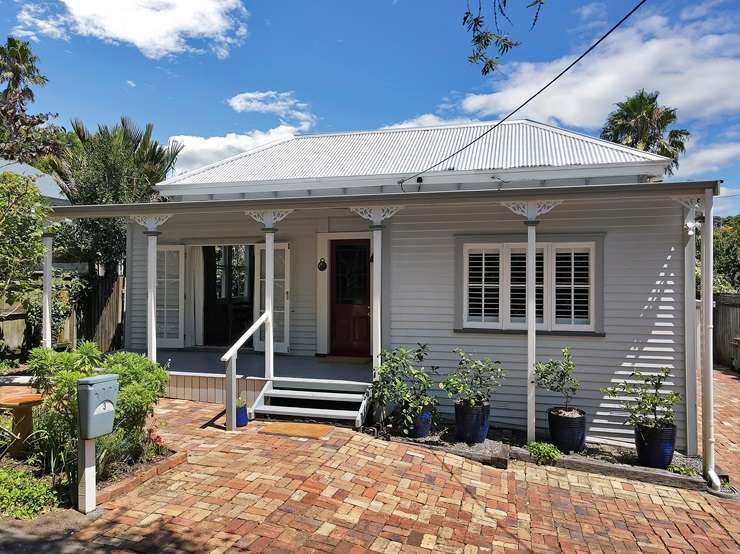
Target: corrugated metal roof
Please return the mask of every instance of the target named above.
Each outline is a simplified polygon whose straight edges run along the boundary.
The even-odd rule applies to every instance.
[[[495,122],[443,126],[385,129],[374,131],[305,135],[258,148],[202,168],[187,172],[167,180],[161,185],[254,182],[300,179],[410,174],[423,170],[454,152],[492,127]],[[434,168],[433,172],[553,167],[656,162],[668,162],[666,158],[606,141],[528,120],[513,120],[502,124],[490,133],[443,164]]]

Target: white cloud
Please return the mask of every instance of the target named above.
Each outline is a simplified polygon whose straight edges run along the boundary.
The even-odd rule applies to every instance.
[[[681,119],[705,118],[740,112],[740,94],[729,93],[740,89],[740,32],[726,19],[707,19],[671,25],[666,17],[648,16],[629,27],[617,31],[589,56],[518,114],[542,121],[589,129],[600,128],[614,104],[641,88],[661,91],[661,103],[678,108],[678,114]],[[463,99],[462,107],[466,112],[480,116],[499,116],[513,109],[571,62],[574,56],[566,56],[551,61],[508,64],[500,73],[506,78],[496,84],[494,93],[470,94]]]
[[[725,0],[707,0],[685,8],[680,13],[679,17],[683,20],[690,20],[702,18],[709,14],[713,8],[717,7],[722,4]]]
[[[584,20],[601,19],[605,19],[607,14],[607,9],[605,4],[601,2],[593,2],[582,5],[574,10],[579,17]]]
[[[684,177],[706,173],[715,172],[732,162],[740,162],[740,142],[728,142],[724,143],[717,143],[694,148],[690,146],[687,150],[687,155],[679,160],[679,168],[676,174],[677,176]]]
[[[291,122],[296,125],[299,130],[306,131],[313,127],[316,122],[316,118],[307,104],[296,99],[292,91],[281,92],[275,91],[255,91],[240,93],[228,99],[227,102],[231,108],[238,112],[270,113],[278,116],[284,122]]]
[[[432,113],[426,113],[413,118],[396,123],[384,126],[383,129],[394,128],[403,128],[440,125],[466,123],[478,121],[477,119],[468,117],[459,117],[445,118]]]
[[[185,146],[177,159],[176,174],[200,167],[275,141],[291,139],[299,131],[296,127],[288,125],[281,125],[266,131],[254,130],[243,133],[229,133],[223,136],[215,136],[207,137],[184,135],[171,136],[169,141],[176,141]]]
[[[13,32],[17,35],[37,40],[40,35],[58,39],[68,39],[71,34],[95,37],[111,43],[126,43],[134,46],[150,59],[188,52],[203,52],[206,48],[221,58],[228,56],[230,48],[240,45],[247,36],[246,20],[249,14],[240,0],[121,0],[111,1],[89,0],[60,0],[56,2],[32,2],[23,5],[17,15],[17,25]]]
[[[138,85],[133,81],[131,80],[126,80],[126,83],[129,87],[134,88]]]

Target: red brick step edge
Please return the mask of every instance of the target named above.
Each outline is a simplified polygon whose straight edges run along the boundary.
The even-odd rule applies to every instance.
[[[106,503],[112,498],[128,493],[140,485],[157,476],[187,461],[187,451],[184,450],[180,451],[170,451],[174,453],[163,460],[136,472],[131,476],[102,489],[98,490],[96,494],[97,503],[102,504]]]

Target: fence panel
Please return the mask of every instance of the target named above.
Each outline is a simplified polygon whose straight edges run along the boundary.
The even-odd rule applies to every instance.
[[[715,296],[714,321],[714,353],[715,361],[727,366],[731,365],[731,359],[735,355],[732,346],[732,341],[740,336],[740,294],[721,294]]]

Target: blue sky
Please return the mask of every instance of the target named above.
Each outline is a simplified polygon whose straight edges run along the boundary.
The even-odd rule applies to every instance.
[[[36,110],[58,112],[61,125],[78,116],[90,127],[128,115],[141,124],[152,121],[159,140],[176,139],[186,144],[177,169],[188,169],[291,134],[363,129],[474,119],[492,120],[507,112],[554,75],[629,8],[632,1],[572,1],[547,3],[535,28],[530,31],[531,14],[524,0],[512,0],[513,33],[524,43],[505,58],[504,66],[492,77],[482,78],[477,67],[466,62],[470,41],[461,24],[465,0],[290,1],[184,0],[170,3],[153,0],[97,0],[27,1],[0,0],[0,19],[7,30],[31,41],[50,83],[37,93]],[[677,177],[686,179],[723,178],[725,193],[740,194],[740,7],[735,0],[679,1],[651,0],[617,33],[525,111],[524,116],[595,135],[614,104],[640,87],[661,91],[661,101],[678,109],[680,123],[694,134]],[[718,213],[740,213],[740,196],[718,200]]]

